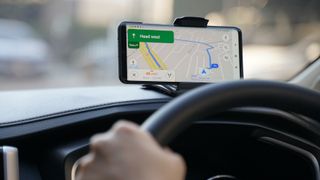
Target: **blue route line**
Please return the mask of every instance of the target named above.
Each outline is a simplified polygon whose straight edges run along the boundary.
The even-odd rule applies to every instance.
[[[156,64],[161,70],[162,68],[159,63],[158,63],[156,59],[152,53],[150,49],[148,44],[146,42],[145,44],[147,49],[149,54],[150,54],[152,58]]]
[[[209,46],[206,50],[206,51],[208,55],[209,66],[208,69],[212,69],[212,59],[211,55],[209,51],[210,50],[214,48],[213,46],[207,43],[199,41],[186,40],[182,39],[174,39],[177,41],[181,41],[193,43],[202,44],[208,46]]]
[[[212,47],[210,47],[206,49],[208,56],[209,62],[209,66],[210,64],[209,69],[213,68],[210,66],[212,66],[211,55],[209,51],[210,50],[214,48]]]

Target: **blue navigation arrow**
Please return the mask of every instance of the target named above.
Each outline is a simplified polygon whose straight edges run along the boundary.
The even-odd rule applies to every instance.
[[[220,66],[217,64],[211,64],[211,68],[210,66],[211,70],[213,68],[218,68]]]

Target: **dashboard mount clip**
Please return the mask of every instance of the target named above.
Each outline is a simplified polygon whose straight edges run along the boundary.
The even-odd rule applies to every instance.
[[[207,83],[183,83],[179,82],[181,83],[167,84],[147,84],[143,85],[143,89],[153,90],[173,97],[177,96],[189,90],[203,85]],[[184,17],[180,17],[175,19],[173,24],[174,26],[193,27],[207,27],[209,20],[201,17],[197,17],[185,16]]]
[[[174,20],[174,26],[178,26],[193,27],[207,27],[207,25],[209,21],[210,20],[200,17],[194,17],[187,16],[183,17],[177,18]]]

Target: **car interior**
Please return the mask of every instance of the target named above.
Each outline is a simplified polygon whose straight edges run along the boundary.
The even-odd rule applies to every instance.
[[[229,0],[225,2],[221,0],[185,1],[179,0],[151,1],[145,0],[137,1],[131,0],[103,2],[98,0],[82,0],[78,2],[62,0],[43,2],[29,0],[25,2],[0,2],[0,163],[0,176],[5,180],[74,180],[78,171],[80,159],[90,151],[90,139],[93,135],[108,131],[118,120],[127,120],[136,123],[144,130],[152,135],[161,146],[169,148],[183,156],[187,166],[186,180],[320,180],[320,15],[319,10],[320,4],[317,0],[282,2],[271,0]],[[183,16],[207,19],[208,26],[237,26],[242,32],[241,57],[243,52],[243,77],[231,81],[210,83],[203,81],[197,84],[131,81],[126,84],[120,82],[123,67],[128,68],[121,61],[124,51],[118,40],[118,24],[128,21],[172,25],[175,19]],[[300,7],[306,16],[300,17],[293,15]],[[239,22],[234,20],[237,10],[243,19]],[[53,23],[40,29],[40,23],[47,24],[47,20]],[[100,37],[101,31],[105,40],[90,37]],[[102,13],[105,7],[109,7],[107,14]],[[129,10],[133,7],[142,12]],[[151,57],[155,51],[149,51]],[[113,12],[116,7],[120,12]]]

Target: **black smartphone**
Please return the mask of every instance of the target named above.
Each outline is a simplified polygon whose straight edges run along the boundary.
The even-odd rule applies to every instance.
[[[124,83],[142,83],[146,84],[155,83],[215,83],[223,81],[236,80],[243,78],[242,50],[242,45],[241,32],[239,28],[233,27],[210,26],[206,27],[185,27],[169,25],[148,24],[133,22],[122,22],[118,28],[119,74],[120,80]]]

